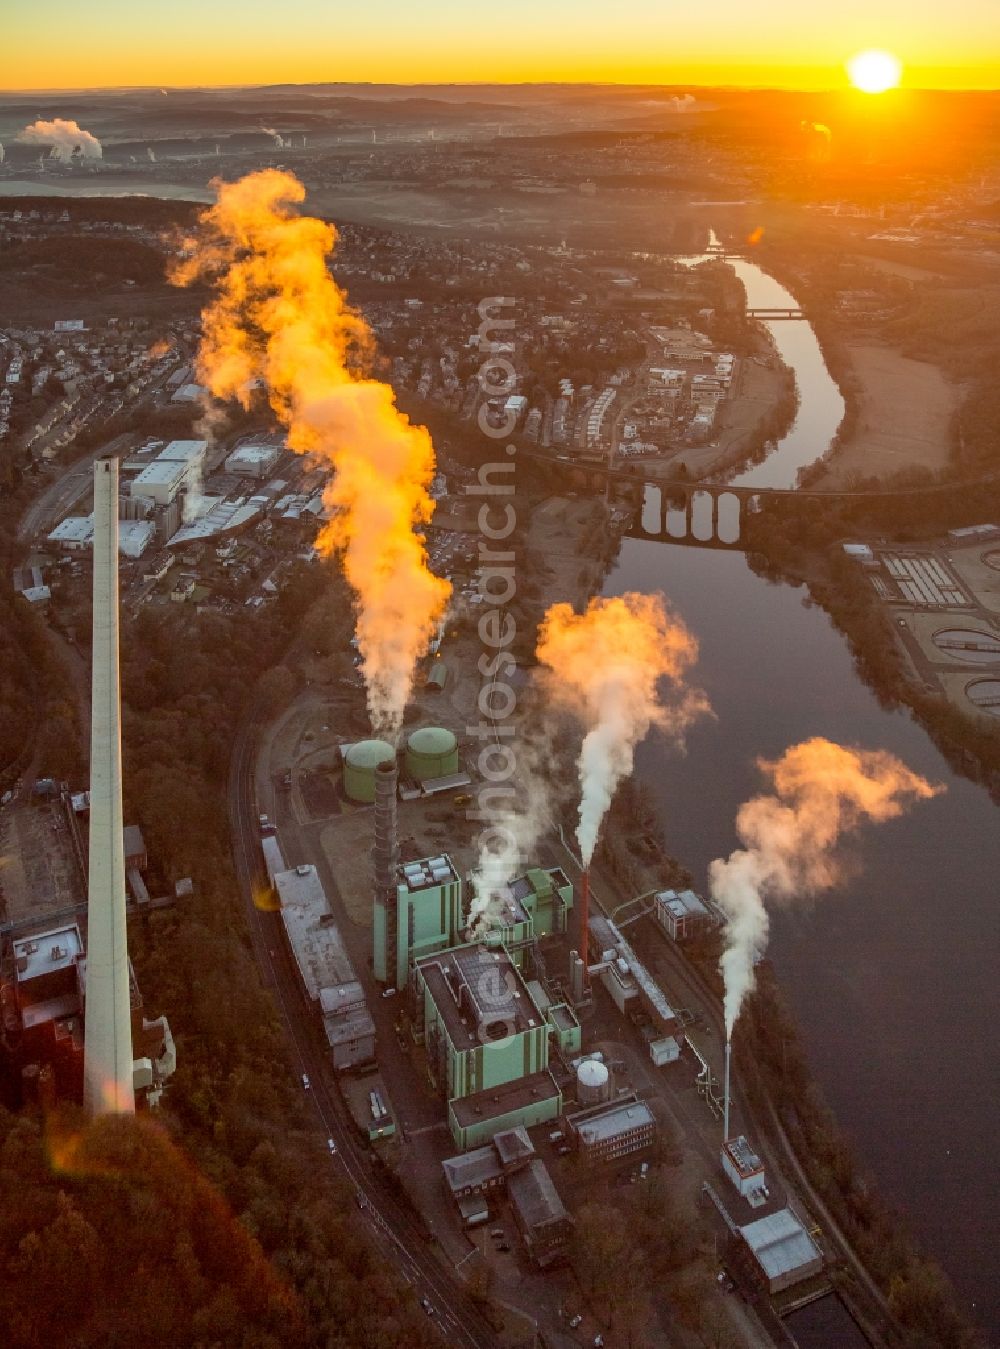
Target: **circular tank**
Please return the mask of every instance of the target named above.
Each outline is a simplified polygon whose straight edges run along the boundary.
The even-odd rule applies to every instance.
[[[594,1060],[584,1060],[577,1069],[577,1092],[579,1103],[583,1105],[597,1104],[610,1099],[610,1077],[608,1069],[605,1064]]]
[[[395,751],[386,741],[368,738],[349,747],[344,756],[343,780],[345,793],[350,800],[360,803],[373,803],[375,798],[375,770],[379,763],[395,760]]]
[[[406,749],[406,770],[416,782],[457,773],[459,766],[457,739],[451,731],[441,727],[426,727],[415,730],[408,738]]]

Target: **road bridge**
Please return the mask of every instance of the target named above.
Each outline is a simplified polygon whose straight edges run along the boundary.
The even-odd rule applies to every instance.
[[[749,319],[765,321],[788,320],[804,320],[806,316],[800,307],[790,306],[786,307],[748,307],[745,311],[745,316]]]

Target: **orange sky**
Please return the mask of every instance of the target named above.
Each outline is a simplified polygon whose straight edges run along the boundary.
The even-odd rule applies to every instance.
[[[22,1],[5,14],[0,65],[0,87],[15,89],[142,85],[173,86],[292,82],[606,81],[628,83],[720,83],[815,87],[843,85],[843,61],[860,49],[877,46],[895,52],[905,65],[904,84],[929,87],[1000,87],[1000,0],[951,0],[946,10],[915,0],[843,0],[825,10],[812,9],[798,0],[712,0],[711,5],[670,6],[663,0],[618,0],[614,6],[570,0],[500,0],[492,7],[455,0],[372,0],[349,8],[328,0],[286,0],[279,5],[252,0],[173,0],[169,6],[136,5],[130,0],[97,0],[82,22],[79,6],[62,0],[35,7]]]

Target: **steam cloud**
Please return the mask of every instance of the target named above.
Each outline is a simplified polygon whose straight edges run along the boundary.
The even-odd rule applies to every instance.
[[[101,159],[103,153],[100,141],[88,131],[82,129],[76,121],[57,118],[51,121],[38,120],[18,133],[16,138],[19,142],[33,144],[47,144],[52,146],[51,157],[69,163],[77,152],[85,159]]]
[[[280,132],[273,128],[267,127],[261,127],[262,132],[272,137],[277,148],[286,148],[290,146],[291,142],[283,138]]]
[[[577,765],[581,792],[577,838],[585,867],[591,862],[601,824],[620,781],[632,771],[635,747],[654,725],[681,742],[684,730],[696,717],[711,711],[704,693],[686,686],[684,675],[697,656],[697,641],[678,618],[670,613],[662,596],[630,593],[617,598],[593,598],[582,616],[565,603],[552,606],[543,619],[536,656],[549,672],[546,686],[553,701],[574,713],[587,728]],[[658,684],[665,677],[673,688],[670,702],[661,702]]]
[[[480,801],[487,809],[489,825],[482,836],[478,864],[471,877],[473,897],[468,916],[469,938],[475,940],[496,924],[509,883],[522,872],[539,838],[551,824],[551,811],[556,790],[546,777],[546,767],[551,760],[551,745],[546,737],[539,741],[521,740],[517,747],[517,802],[508,803],[503,787],[497,791],[505,799],[496,809],[490,809],[488,788],[480,794]]]
[[[358,365],[373,349],[370,330],[329,274],[326,263],[338,237],[331,224],[292,211],[306,196],[302,184],[290,173],[264,169],[233,183],[216,182],[218,201],[203,214],[204,236],[187,241],[188,253],[173,270],[171,280],[183,286],[202,276],[213,277],[216,296],[203,312],[197,376],[218,399],[236,397],[248,407],[253,379],[262,379],[275,413],[288,429],[288,444],[296,451],[318,457],[335,469],[324,495],[332,516],[317,540],[322,552],[339,551],[357,603],[357,632],[373,725],[381,735],[397,735],[418,659],[424,652],[449,599],[450,584],[430,572],[420,526],[430,520],[434,504],[427,490],[435,472],[430,435],[397,409],[391,387],[364,374]]]
[[[928,799],[945,790],[924,780],[887,752],[849,749],[820,737],[790,747],[777,761],[759,760],[759,767],[771,781],[775,792],[743,802],[737,814],[736,831],[745,846],[710,864],[709,881],[712,896],[726,915],[725,948],[720,963],[725,985],[726,1038],[730,1038],[744,998],[754,987],[754,960],[766,947],[769,923],[764,897],[787,901],[829,890],[843,874],[843,863],[834,850],[841,836],[866,820],[878,823],[898,817],[912,800]]]

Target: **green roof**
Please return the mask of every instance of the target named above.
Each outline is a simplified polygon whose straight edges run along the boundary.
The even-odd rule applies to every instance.
[[[356,743],[348,748],[345,755],[346,760],[352,767],[373,769],[379,764],[387,760],[395,760],[395,751],[387,742],[377,739],[368,739]]]
[[[433,756],[440,756],[450,754],[456,747],[456,738],[450,730],[438,727],[424,727],[416,730],[408,737],[408,749],[415,754]]]

